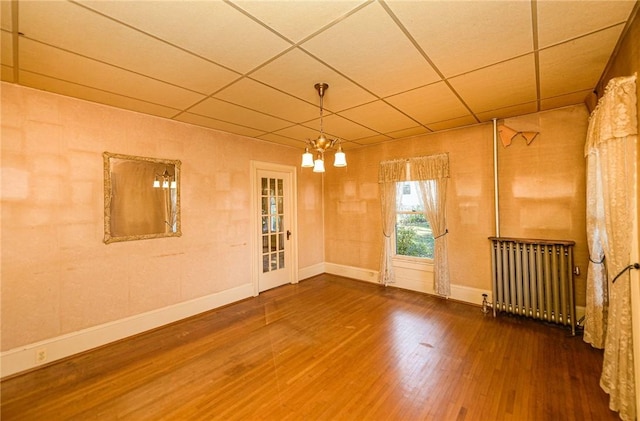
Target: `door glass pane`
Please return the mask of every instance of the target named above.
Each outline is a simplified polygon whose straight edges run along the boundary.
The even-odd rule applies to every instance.
[[[268,272],[284,268],[284,252],[285,248],[284,225],[284,179],[266,177],[261,179],[260,189],[261,201],[262,260],[263,272]]]

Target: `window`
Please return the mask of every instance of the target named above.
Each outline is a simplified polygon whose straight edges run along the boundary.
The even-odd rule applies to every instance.
[[[431,228],[423,213],[423,207],[420,196],[418,183],[413,181],[397,183],[396,217],[395,244],[396,256],[404,256],[427,259],[434,259],[434,239]]]

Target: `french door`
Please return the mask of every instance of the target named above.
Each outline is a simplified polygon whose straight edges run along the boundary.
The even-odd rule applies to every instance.
[[[254,169],[253,174],[255,212],[253,216],[254,239],[252,243],[256,245],[254,249],[254,290],[256,295],[260,292],[286,284],[297,282],[297,266],[295,248],[295,232],[294,191],[295,167],[280,166],[273,164],[253,162]]]

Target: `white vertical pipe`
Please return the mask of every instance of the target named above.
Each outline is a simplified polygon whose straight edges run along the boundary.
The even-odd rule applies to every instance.
[[[495,236],[500,238],[500,227],[499,204],[498,179],[498,151],[497,142],[498,138],[497,123],[497,119],[493,117],[493,156],[494,178],[494,208],[495,218]]]

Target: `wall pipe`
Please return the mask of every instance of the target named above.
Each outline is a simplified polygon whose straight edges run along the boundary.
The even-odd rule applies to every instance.
[[[499,202],[498,179],[498,148],[497,144],[498,139],[497,122],[497,118],[493,118],[493,157],[494,179],[494,196],[495,230],[495,237],[500,237],[500,225]]]

